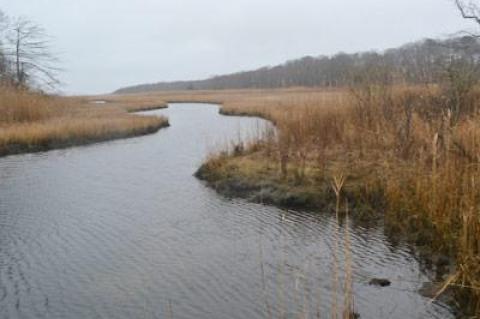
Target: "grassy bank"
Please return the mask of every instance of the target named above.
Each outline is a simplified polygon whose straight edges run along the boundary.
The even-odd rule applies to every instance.
[[[128,113],[133,111],[165,107],[166,103],[150,97],[118,97],[110,99],[106,104],[94,104],[93,101],[102,100],[102,98],[93,98],[53,97],[6,87],[0,87],[0,156],[5,155],[39,151],[93,143],[108,140],[136,136],[154,132],[163,127],[168,126],[168,120],[162,117],[150,116],[139,116]]]
[[[387,231],[415,243],[419,251],[428,251],[429,255],[446,257],[434,259],[433,267],[443,267],[450,271],[444,282],[456,290],[457,298],[466,314],[480,314],[480,189],[477,185],[480,178],[480,92],[475,88],[463,91],[454,86],[391,87],[377,84],[360,86],[342,90],[307,90],[301,89],[242,92],[228,91],[217,93],[208,92],[164,94],[167,100],[181,100],[223,102],[222,113],[232,115],[251,115],[271,119],[277,126],[277,133],[249,145],[243,145],[210,157],[197,174],[226,195],[243,196],[257,201],[289,206],[328,208],[335,204],[335,195],[331,186],[333,176],[346,176],[343,196],[355,210],[351,214],[366,220],[373,217],[384,220]],[[453,260],[453,265],[445,265],[445,260]]]

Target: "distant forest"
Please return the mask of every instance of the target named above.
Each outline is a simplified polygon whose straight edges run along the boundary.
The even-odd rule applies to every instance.
[[[480,62],[480,40],[474,37],[466,36],[440,40],[428,39],[404,45],[398,48],[390,49],[380,52],[366,52],[351,54],[341,53],[331,56],[305,57],[272,67],[265,67],[252,71],[247,71],[214,77],[202,80],[170,82],[161,82],[153,84],[143,84],[119,89],[115,93],[130,93],[154,91],[182,90],[203,90],[269,88],[308,87],[340,87],[350,85],[361,77],[368,74],[384,82],[412,84],[426,84],[437,83],[444,75],[446,69],[453,64],[462,63],[469,71],[476,70]]]

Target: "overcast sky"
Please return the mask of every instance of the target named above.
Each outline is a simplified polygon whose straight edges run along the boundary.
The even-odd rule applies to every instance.
[[[120,87],[135,84],[175,80],[199,79],[214,75],[278,64],[287,60],[309,55],[333,54],[340,51],[351,52],[375,49],[380,50],[427,37],[443,37],[465,28],[473,28],[472,24],[461,19],[451,0],[222,0],[0,0],[0,9],[12,16],[25,16],[44,26],[54,39],[55,51],[59,52],[64,70],[62,81],[66,84],[61,88],[65,93],[86,94],[110,92]]]

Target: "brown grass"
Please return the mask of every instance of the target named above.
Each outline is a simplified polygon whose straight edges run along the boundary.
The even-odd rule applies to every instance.
[[[124,137],[139,135],[153,132],[169,124],[163,117],[131,115],[127,113],[137,108],[151,108],[155,105],[164,106],[164,102],[148,98],[143,100],[132,98],[116,99],[106,105],[95,105],[91,103],[89,98],[77,98],[53,97],[6,87],[0,87],[0,155],[36,151],[89,143]]]
[[[278,90],[162,93],[157,95],[168,101],[188,101],[221,102],[223,114],[260,116],[276,122],[278,133],[245,149],[243,154],[213,156],[206,164],[216,179],[230,178],[234,175],[244,175],[246,180],[275,183],[289,187],[289,191],[303,188],[319,197],[334,198],[328,186],[333,175],[344,171],[348,181],[344,187],[346,195],[357,208],[350,215],[360,214],[359,207],[369,207],[368,212],[384,213],[387,231],[415,242],[417,246],[427,247],[431,255],[439,253],[454,258],[454,280],[448,283],[457,289],[457,295],[466,313],[477,315],[480,310],[480,92],[476,88],[460,96],[451,94],[451,89],[438,86],[422,87],[393,87],[376,84],[340,90],[290,89]]]

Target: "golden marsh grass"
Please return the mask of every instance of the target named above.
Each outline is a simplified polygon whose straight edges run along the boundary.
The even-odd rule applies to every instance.
[[[111,139],[151,133],[168,124],[168,120],[162,117],[150,116],[139,116],[127,113],[140,109],[156,108],[165,106],[165,102],[149,99],[139,99],[126,98],[119,100],[114,100],[104,106],[94,105],[89,98],[54,97],[6,87],[0,87],[0,154],[4,155],[32,151],[44,150],[48,149],[96,142]]]

